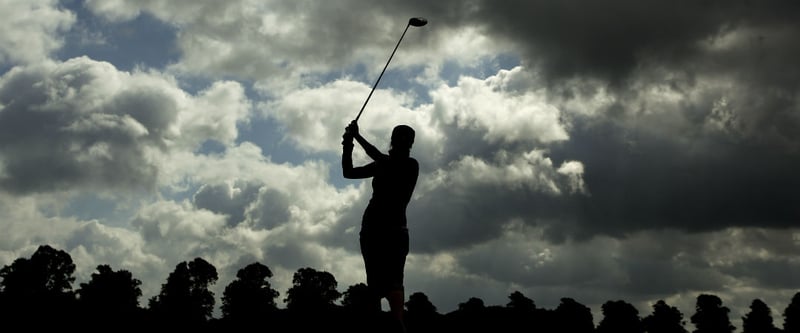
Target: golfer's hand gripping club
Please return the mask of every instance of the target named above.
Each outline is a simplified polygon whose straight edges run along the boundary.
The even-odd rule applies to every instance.
[[[345,132],[346,134],[352,137],[355,137],[359,135],[359,128],[356,120],[354,120],[346,127]]]

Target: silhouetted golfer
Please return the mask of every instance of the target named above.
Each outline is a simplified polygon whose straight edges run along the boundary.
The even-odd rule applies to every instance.
[[[402,323],[403,318],[404,294],[403,278],[405,260],[409,250],[409,239],[406,216],[406,208],[410,200],[417,181],[419,170],[418,162],[409,155],[416,134],[411,127],[404,125],[395,126],[391,138],[391,147],[388,155],[382,153],[360,135],[357,123],[353,121],[347,127],[343,136],[343,154],[342,159],[343,177],[351,179],[359,179],[372,177],[373,194],[363,215],[360,236],[360,244],[367,276],[367,284],[374,298],[374,305],[380,311],[380,300],[384,297],[388,299],[392,315]],[[353,138],[357,141],[373,161],[366,165],[354,168],[352,164]]]

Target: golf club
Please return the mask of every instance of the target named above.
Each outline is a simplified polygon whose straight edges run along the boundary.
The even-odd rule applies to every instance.
[[[357,116],[354,121],[357,122],[365,108],[368,102],[380,80],[398,48],[406,32],[410,26],[421,27],[427,24],[427,19],[420,17],[415,17],[410,19],[403,33],[397,43],[388,60],[386,64],[372,88],[367,98],[361,108]]]

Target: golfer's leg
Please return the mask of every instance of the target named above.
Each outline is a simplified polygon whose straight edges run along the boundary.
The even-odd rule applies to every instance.
[[[398,290],[393,290],[388,292],[387,297],[390,307],[390,311],[392,316],[396,321],[394,329],[395,329],[399,332],[405,333],[406,329],[403,316],[404,308],[404,293],[402,289]]]
[[[400,321],[404,320],[403,319],[404,305],[404,294],[403,290],[393,290],[388,293],[387,298],[390,306],[390,310],[394,318]]]

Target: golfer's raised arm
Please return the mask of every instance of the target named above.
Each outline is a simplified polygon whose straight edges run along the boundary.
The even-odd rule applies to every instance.
[[[365,151],[367,155],[375,161],[381,160],[387,156],[385,155],[367,141],[360,135],[356,135],[355,138]]]
[[[386,158],[386,155],[382,153],[375,147],[371,144],[364,138],[360,135],[359,130],[357,123],[354,120],[347,128],[347,132],[360,144],[370,158],[376,161]]]
[[[343,141],[342,143],[343,147],[342,162],[343,178],[354,179],[368,178],[374,176],[374,162],[362,167],[353,167],[352,156],[352,152],[354,147],[353,140],[353,135],[348,131],[343,136]]]

